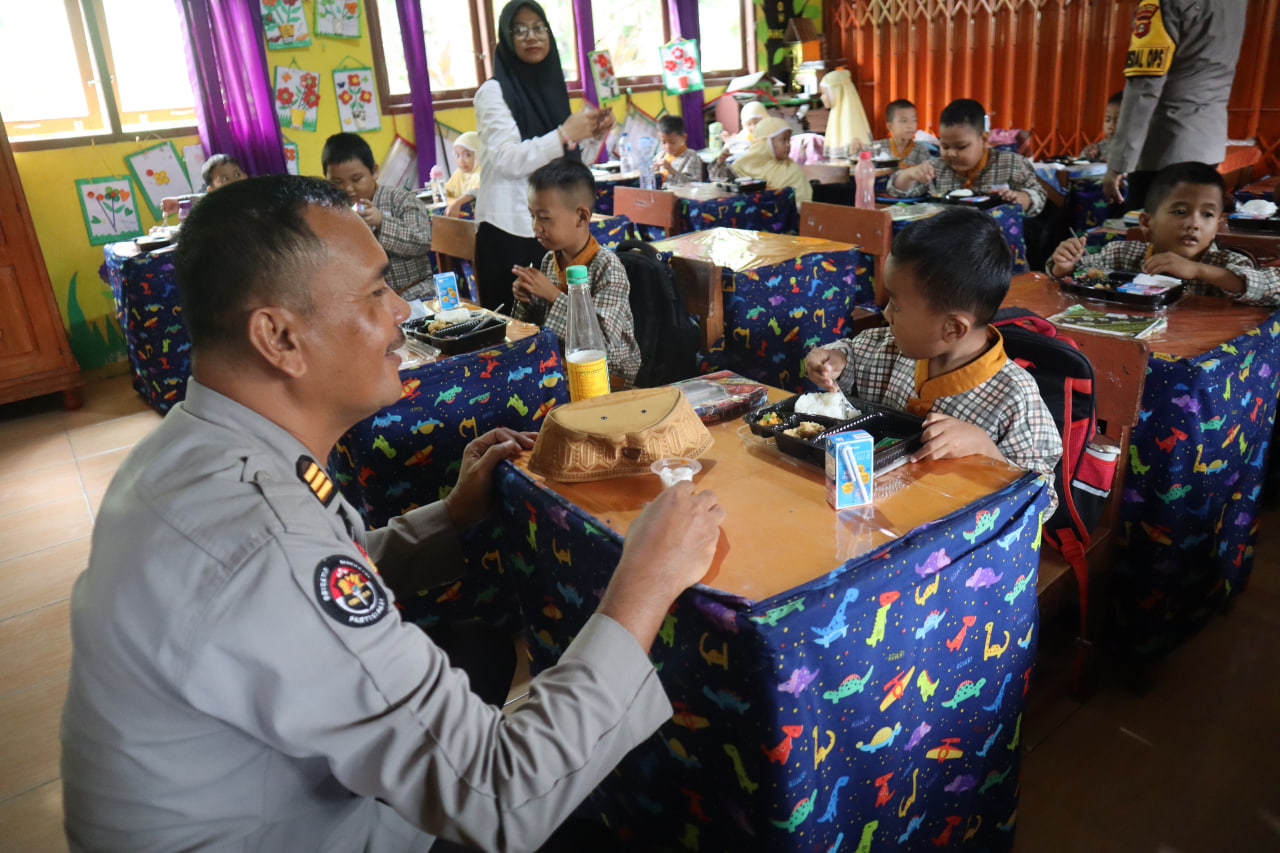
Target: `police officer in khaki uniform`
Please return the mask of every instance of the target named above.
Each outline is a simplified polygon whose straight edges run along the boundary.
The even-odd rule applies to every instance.
[[[1103,180],[1104,193],[1111,203],[1124,202],[1124,210],[1144,208],[1147,188],[1157,171],[1174,163],[1193,161],[1216,165],[1224,159],[1227,139],[1227,107],[1244,31],[1246,4],[1240,0],[1142,0],[1137,7],[1124,73],[1126,77],[1121,112],[1108,157],[1108,169]],[[1121,188],[1127,179],[1127,195]]]
[[[348,427],[399,398],[398,357],[407,305],[385,286],[386,254],[340,193],[313,179],[279,176],[234,183],[201,201],[184,225],[176,266],[195,357],[188,396],[122,465],[101,505],[88,569],[77,581],[72,602],[73,661],[62,732],[67,839],[74,851],[416,851],[430,848],[436,836],[483,850],[532,850],[538,846],[618,761],[673,713],[646,653],[674,596],[706,573],[724,514],[709,491],[695,494],[688,484],[665,491],[632,525],[617,571],[599,607],[557,666],[534,679],[529,702],[507,717],[471,692],[467,679],[419,629],[398,619],[391,590],[406,578],[417,588],[458,572],[457,531],[486,517],[493,466],[531,446],[530,436],[501,429],[470,444],[453,494],[369,534],[318,464]]]

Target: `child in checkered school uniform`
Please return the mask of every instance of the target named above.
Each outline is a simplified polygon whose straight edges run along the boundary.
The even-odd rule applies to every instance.
[[[1062,452],[1061,436],[1032,376],[1006,356],[1000,332],[988,325],[1008,291],[1013,260],[999,227],[989,216],[972,209],[953,208],[912,224],[896,237],[885,271],[885,286],[890,298],[883,312],[888,325],[812,350],[805,359],[806,375],[819,386],[925,417],[924,443],[910,461],[984,455],[1042,473],[1051,483]]]

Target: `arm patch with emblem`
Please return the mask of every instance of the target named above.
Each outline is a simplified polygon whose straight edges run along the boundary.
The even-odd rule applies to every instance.
[[[1164,25],[1160,0],[1143,0],[1135,13],[1133,29],[1124,71],[1125,77],[1140,76],[1164,76],[1171,66],[1176,45]]]
[[[315,572],[315,592],[320,603],[325,612],[340,623],[349,627],[365,627],[378,623],[389,611],[389,598],[377,579],[375,573],[352,558],[342,555],[334,555],[325,558],[318,563]]]

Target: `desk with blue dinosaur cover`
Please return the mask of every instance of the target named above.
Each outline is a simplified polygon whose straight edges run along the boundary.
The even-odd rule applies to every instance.
[[[401,372],[402,394],[400,400],[351,428],[337,443],[329,459],[329,470],[346,498],[358,509],[371,529],[384,526],[391,518],[446,496],[455,484],[464,449],[471,440],[496,427],[535,431],[553,406],[568,401],[568,387],[555,333],[544,330],[530,337],[477,352],[457,355]],[[502,622],[503,614],[493,608],[501,602],[484,567],[477,567],[460,582],[440,591],[421,591],[417,597],[400,600],[405,618],[429,625],[452,616],[465,617],[493,612],[494,621]]]
[[[163,414],[185,398],[186,385],[190,372],[190,340],[182,317],[174,271],[172,247],[151,253],[141,253],[133,241],[104,245],[104,263],[99,273],[109,286],[115,301],[117,317],[125,339],[134,387],[152,409]]]
[[[801,368],[805,354],[814,347],[835,340],[845,335],[853,308],[874,303],[869,260],[856,246],[819,238],[769,234],[722,228],[662,240],[652,245],[665,257],[678,256],[712,263],[724,269],[723,287],[725,340],[703,355],[702,373],[726,369],[768,385],[796,390],[802,386]]]
[[[1232,596],[1245,588],[1253,565],[1263,488],[1280,386],[1280,312],[1240,304],[1224,297],[1186,295],[1164,312],[1169,326],[1149,339],[1150,351],[1138,424],[1132,432],[1120,518],[1121,526],[1108,596],[1115,638],[1139,656],[1150,657],[1163,653],[1203,626]],[[1004,304],[1027,308],[1047,317],[1079,301],[1042,275],[1016,279]],[[1121,306],[1089,301],[1089,308],[1121,311]]]
[[[588,799],[585,814],[605,820],[620,840],[618,849],[657,850],[1011,850],[1014,844],[1023,706],[1036,645],[1036,579],[1041,515],[1048,496],[1040,477],[979,458],[907,466],[876,480],[876,511],[832,512],[825,503],[822,473],[788,464],[765,449],[746,448],[728,424],[711,428],[717,443],[704,457],[698,486],[714,488],[727,512],[720,557],[707,579],[678,598],[650,652],[676,712],[669,722],[631,753]],[[596,606],[621,553],[620,529],[659,488],[656,476],[583,484],[545,484],[506,463],[496,474],[501,511],[488,555],[516,585],[536,673],[554,664]]]

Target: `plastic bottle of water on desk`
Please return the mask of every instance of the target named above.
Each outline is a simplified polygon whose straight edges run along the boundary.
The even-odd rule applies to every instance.
[[[860,153],[858,162],[854,169],[854,175],[856,187],[856,208],[875,209],[875,171],[871,152],[865,150]]]
[[[588,286],[588,272],[586,266],[576,265],[566,269],[569,302],[569,327],[566,345],[566,358],[571,401],[575,402],[610,393],[610,386],[604,338],[598,323]]]

